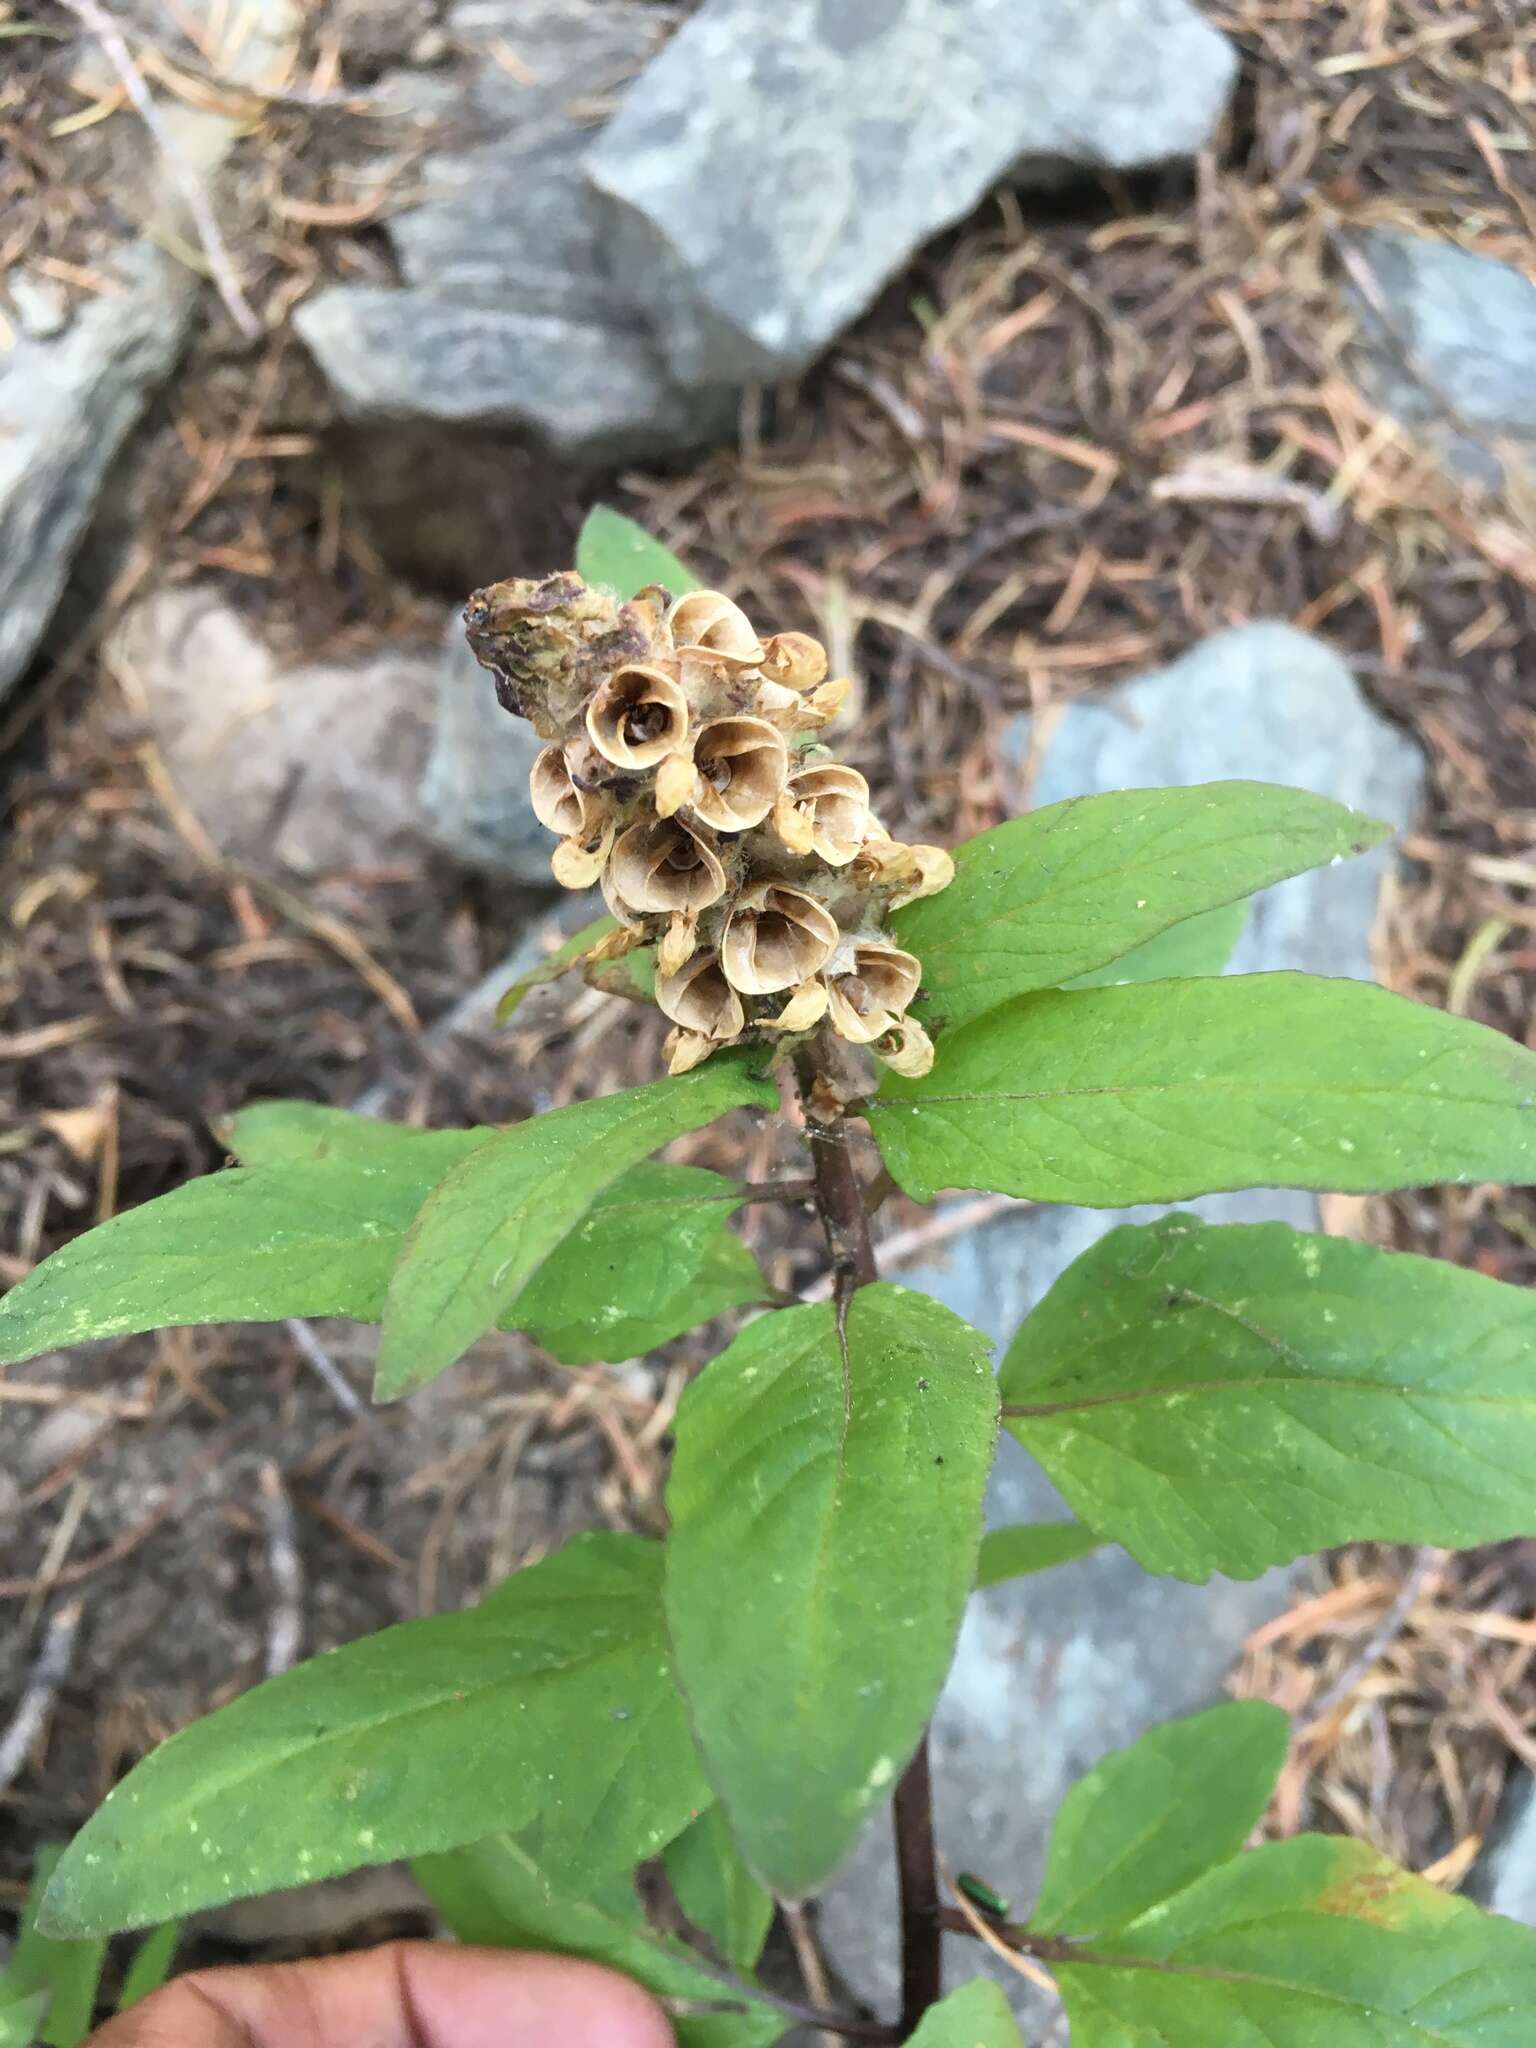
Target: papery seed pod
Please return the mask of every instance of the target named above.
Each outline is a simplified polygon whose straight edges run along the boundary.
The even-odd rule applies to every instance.
[[[765,649],[745,613],[731,599],[716,591],[700,590],[687,593],[674,603],[665,621],[679,655],[696,654],[731,667],[756,668],[764,658]]]
[[[774,812],[774,827],[783,842],[796,852],[813,851],[830,866],[840,867],[852,862],[863,846],[870,824],[868,784],[858,771],[841,763],[822,761],[791,773]]]
[[[813,979],[804,982],[792,992],[788,1001],[778,1015],[758,1020],[761,1028],[789,1033],[807,1031],[814,1027],[828,1011],[829,991],[822,981]]]
[[[568,757],[571,743],[546,746],[536,758],[530,773],[530,795],[535,815],[546,828],[565,837],[590,837],[597,828],[606,808],[595,792],[579,788],[572,774]]]
[[[721,962],[729,982],[746,995],[765,995],[796,987],[819,972],[831,956],[840,937],[836,922],[822,903],[805,891],[772,881],[751,883],[740,891],[731,910],[721,942]]]
[[[874,1043],[872,1049],[876,1055],[897,1074],[910,1079],[922,1078],[932,1069],[936,1051],[924,1028],[910,1017],[902,1017],[890,1031]]]
[[[848,970],[827,976],[830,1018],[836,1033],[853,1043],[871,1044],[896,1027],[921,984],[921,962],[908,952],[879,943],[856,942]]]
[[[697,776],[692,751],[685,748],[668,755],[657,767],[653,793],[656,812],[659,818],[669,819],[693,798]]]
[[[663,1012],[686,1031],[700,1033],[704,1038],[723,1043],[738,1037],[746,1025],[745,1011],[739,993],[727,982],[717,951],[698,951],[675,975],[657,975],[656,1000]]]
[[[955,868],[953,858],[945,849],[919,844],[906,847],[910,879],[903,878],[897,892],[890,898],[890,909],[897,909],[908,903],[942,891],[954,880]]]
[[[586,710],[586,728],[593,744],[606,759],[631,772],[653,767],[685,742],[690,721],[687,698],[674,674],[656,664],[635,664],[618,669],[601,685]]]
[[[788,768],[788,751],[783,737],[773,726],[757,718],[741,717],[713,720],[697,734],[692,752],[697,776],[690,799],[691,807],[702,820],[722,831],[739,832],[761,823],[770,813],[784,785]]]
[[[693,956],[698,946],[698,918],[682,912],[675,912],[659,945],[657,956],[657,972],[671,976],[677,974]]]
[[[719,1048],[719,1042],[705,1035],[675,1027],[663,1041],[662,1051],[669,1075],[675,1077],[688,1072],[699,1065]]]
[[[557,882],[563,887],[574,890],[591,887],[604,874],[616,829],[615,820],[610,816],[603,819],[593,833],[565,838],[555,850],[551,860],[551,868]]]
[[[761,668],[763,675],[771,681],[799,692],[810,690],[823,681],[828,671],[828,660],[825,647],[810,635],[792,631],[772,635],[765,644]]]
[[[752,715],[764,720],[788,736],[810,728],[804,714],[804,700],[794,690],[776,682],[763,681],[757,687],[751,706]]]
[[[627,829],[614,846],[611,866],[614,886],[625,902],[635,910],[651,914],[683,912],[694,916],[719,900],[726,890],[725,872],[705,833],[683,819],[645,819]]]

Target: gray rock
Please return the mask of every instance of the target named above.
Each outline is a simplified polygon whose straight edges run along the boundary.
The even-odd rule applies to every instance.
[[[437,420],[495,431],[532,430],[564,454],[609,458],[661,452],[706,441],[731,421],[729,398],[682,393],[671,381],[632,300],[613,285],[600,246],[597,204],[579,168],[589,134],[571,108],[600,102],[643,65],[659,39],[661,19],[630,0],[463,0],[450,17],[456,38],[481,54],[475,76],[434,117],[443,134],[424,166],[428,197],[390,223],[404,287],[332,286],[300,306],[294,324],[324,372],[345,417],[358,422]],[[519,83],[497,57],[515,51]]]
[[[635,86],[588,156],[588,174],[609,203],[608,244],[620,286],[648,308],[672,371],[687,385],[777,377],[814,359],[927,237],[961,217],[1023,158],[1120,169],[1190,154],[1208,138],[1225,105],[1235,66],[1231,45],[1182,0],[880,0],[705,0]]]
[[[437,682],[437,710],[432,749],[421,798],[435,838],[462,862],[528,886],[553,887],[549,861],[556,842],[534,815],[528,795],[529,772],[542,744],[527,722],[508,714],[496,701],[491,678],[469,650],[457,610],[448,620]]]
[[[110,465],[178,360],[197,290],[193,274],[146,243],[128,249],[113,270],[125,288],[93,298],[63,330],[42,338],[24,335],[0,359],[0,698],[18,679],[54,613]]]
[[[387,648],[353,663],[314,662],[288,668],[216,592],[188,587],[158,591],[134,608],[109,640],[109,651],[142,692],[150,728],[177,789],[217,845],[237,855],[309,872],[365,867],[421,850],[426,827],[417,794],[428,749],[436,664],[430,650]]]
[[[1488,1845],[1473,1872],[1467,1887],[1470,1894],[1492,1911],[1536,1928],[1536,1776],[1526,1769],[1519,1772],[1505,1789],[1501,1812]]]
[[[984,1592],[973,1601],[933,1731],[940,1842],[953,1867],[977,1869],[1025,1906],[1041,1874],[1051,1820],[1067,1788],[1110,1749],[1217,1698],[1245,1635],[1285,1605],[1289,1575],[1196,1587],[1148,1576],[1118,1549]],[[1299,784],[1407,826],[1421,799],[1425,766],[1417,748],[1366,704],[1345,665],[1324,645],[1284,624],[1260,623],[1217,635],[1168,668],[1125,685],[1102,702],[1072,704],[1050,738],[1034,784],[1037,805],[1080,793],[1241,777]],[[1165,1213],[1150,1206],[1107,1214],[1065,1209],[1021,1210],[954,1244],[946,1260],[901,1274],[1003,1344],[1061,1270],[1110,1228]],[[1365,977],[1383,857],[1287,882],[1260,898],[1234,967],[1247,971],[1287,968]],[[822,1926],[833,1961],[865,1996],[889,2009],[898,1971],[887,1817],[880,1816],[826,1896]],[[1061,1517],[1066,1508],[1046,1477],[1013,1440],[1005,1440],[988,1500],[989,1525]],[[1254,1191],[1186,1204],[1217,1221],[1281,1220],[1316,1228],[1314,1198],[1293,1192]],[[1005,1980],[1021,2014],[1040,2027],[1050,2009],[1014,1976]],[[974,1943],[951,1942],[956,1976],[979,1967]],[[1023,725],[1008,742],[1016,756],[1028,741]]]
[[[1371,229],[1352,238],[1370,285],[1352,281],[1348,288],[1361,326],[1357,360],[1365,384],[1380,407],[1411,427],[1430,429],[1441,443],[1451,467],[1472,480],[1497,486],[1505,469],[1494,443],[1506,438],[1536,450],[1536,285],[1513,266],[1466,251],[1455,244],[1389,229]]]

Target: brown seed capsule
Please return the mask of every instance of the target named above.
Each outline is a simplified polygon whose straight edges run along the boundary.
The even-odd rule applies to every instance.
[[[762,822],[772,810],[786,779],[788,763],[787,747],[781,734],[763,720],[747,717],[714,720],[697,733],[693,751],[696,779],[689,802],[698,816],[720,831],[739,832]]]
[[[921,1078],[932,1069],[935,1058],[935,1049],[924,1028],[910,1017],[902,1017],[890,1031],[874,1043],[873,1052],[896,1073],[906,1078]]]
[[[595,793],[578,787],[571,772],[568,744],[546,746],[536,758],[530,774],[530,794],[535,815],[546,828],[565,837],[589,836],[597,828],[604,806]]]
[[[828,724],[842,708],[851,688],[851,681],[846,676],[825,681],[810,692],[802,701],[801,716],[803,729],[814,729]]]
[[[902,1014],[918,992],[922,965],[915,956],[894,947],[876,943],[855,943],[847,971],[828,974],[829,1012],[834,1029],[845,1039],[858,1044],[873,1043],[898,1025]]]
[[[688,700],[674,675],[659,665],[637,664],[617,669],[597,691],[586,711],[586,727],[594,745],[607,760],[634,772],[652,767],[685,743],[689,724]]]
[[[631,826],[618,840],[612,855],[612,879],[617,892],[632,909],[650,914],[683,912],[694,916],[720,899],[726,888],[725,872],[708,839],[708,835],[680,819],[648,819]]]
[[[656,1000],[663,1012],[686,1031],[698,1033],[710,1040],[725,1043],[737,1037],[745,1027],[745,1011],[740,996],[725,978],[718,953],[710,949],[696,953],[675,975],[657,975]]]
[[[761,667],[762,673],[771,681],[796,691],[810,690],[823,681],[828,671],[827,653],[823,645],[808,634],[790,631],[772,635],[766,642]]]
[[[822,981],[813,979],[805,982],[795,989],[781,1011],[775,1016],[759,1020],[761,1028],[789,1033],[807,1031],[814,1027],[827,1012],[829,997],[827,987]]]
[[[556,881],[563,887],[574,890],[591,887],[604,874],[615,833],[615,820],[610,816],[602,820],[594,832],[586,835],[574,835],[563,840],[552,855],[551,866]]]
[[[791,774],[774,812],[774,827],[780,837],[794,852],[814,851],[830,866],[844,866],[853,860],[863,846],[870,822],[868,784],[859,772],[838,762],[814,764]]]
[[[733,905],[721,943],[721,962],[730,984],[748,995],[765,995],[796,987],[816,974],[831,956],[839,937],[837,923],[822,903],[806,892],[774,882],[756,882],[741,890]]]
[[[720,592],[701,590],[688,593],[677,600],[666,618],[675,648],[681,654],[696,654],[730,667],[755,668],[763,661],[765,649],[742,609]]]

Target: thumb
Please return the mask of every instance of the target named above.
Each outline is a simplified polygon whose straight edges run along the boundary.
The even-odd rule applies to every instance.
[[[434,1942],[399,1942],[357,1954],[287,1964],[214,1969],[180,1978],[93,2034],[87,2048],[359,2048],[553,2048],[674,2048],[673,2032],[655,2002],[631,1981],[588,1962],[546,1955],[470,1948]]]

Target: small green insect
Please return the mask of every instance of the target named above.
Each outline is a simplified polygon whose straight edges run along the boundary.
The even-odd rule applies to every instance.
[[[955,1880],[957,1887],[973,1905],[992,1918],[1005,1921],[1010,1911],[1009,1902],[997,1892],[984,1880],[969,1872],[960,1872]]]

